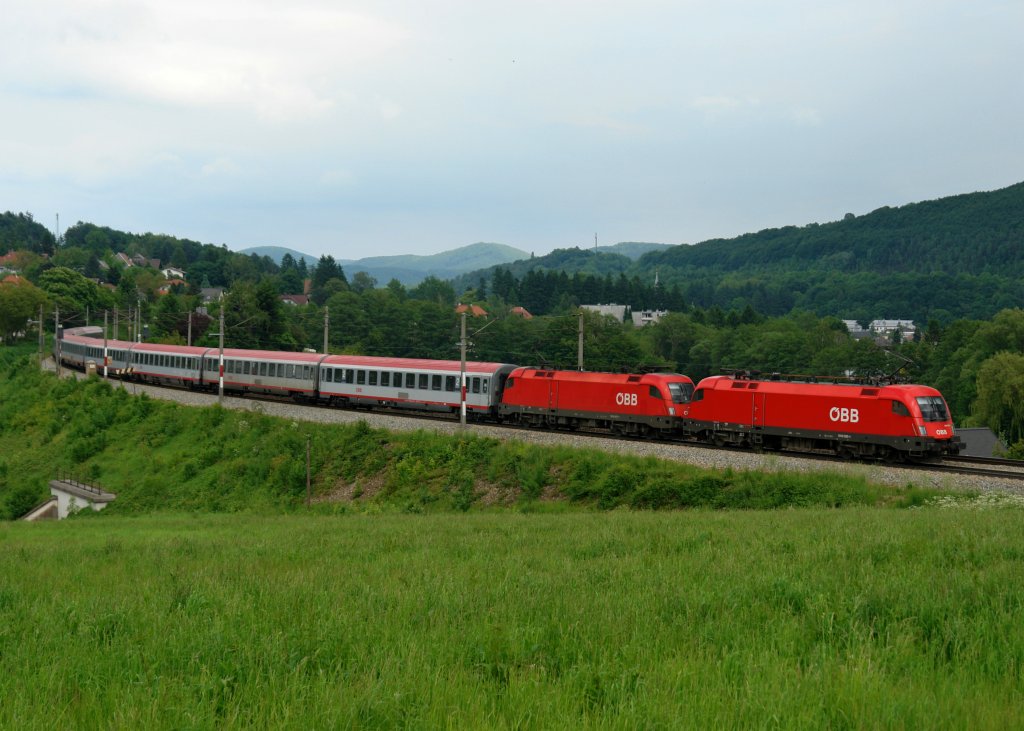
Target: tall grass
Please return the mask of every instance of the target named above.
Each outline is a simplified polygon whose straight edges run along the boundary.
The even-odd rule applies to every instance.
[[[139,728],[724,728],[1019,728],[1024,722],[1024,526],[1020,509],[977,511],[852,509],[724,512],[422,515],[93,517],[53,525],[0,525],[0,727]]]

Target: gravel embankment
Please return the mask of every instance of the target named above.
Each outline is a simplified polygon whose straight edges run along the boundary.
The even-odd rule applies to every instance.
[[[919,486],[955,490],[996,490],[1024,495],[1024,484],[1016,480],[950,474],[895,466],[832,462],[774,454],[710,449],[692,446],[618,440],[556,432],[512,430],[499,427],[471,424],[465,429],[471,434],[505,440],[516,440],[544,445],[577,446],[677,461],[701,467],[715,469],[830,472],[862,475],[871,482],[898,485],[914,484]],[[461,429],[458,423],[376,413],[306,406],[282,402],[224,396],[224,408],[253,411],[292,420],[340,424],[364,421],[371,427],[394,431],[423,430],[455,435]],[[205,406],[217,404],[217,395],[110,380],[111,384],[134,394],[145,393],[152,397],[188,405]],[[81,372],[65,369],[62,374],[85,378]],[[45,366],[52,370],[54,364],[49,359]]]

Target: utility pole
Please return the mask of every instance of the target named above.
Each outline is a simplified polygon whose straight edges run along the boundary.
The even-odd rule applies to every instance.
[[[578,340],[578,370],[582,372],[584,370],[583,363],[584,323],[584,318],[582,309],[579,313]]]
[[[120,340],[119,321],[119,309],[115,306],[114,317],[114,340]]]
[[[61,363],[60,359],[61,353],[61,341],[59,335],[59,306],[55,306],[55,371],[58,378],[61,378]]]
[[[328,348],[329,342],[328,338],[329,330],[329,309],[325,304],[324,315],[324,322],[323,345],[323,353],[328,355]]]
[[[89,315],[90,313],[89,306],[87,303],[86,307],[85,324],[87,327],[89,324]]]
[[[136,342],[142,342],[141,329],[141,299],[138,300],[138,305],[136,309]]]
[[[306,446],[306,503],[307,507],[311,507],[311,471],[310,448],[310,437],[307,435]]]
[[[105,309],[104,314],[104,322],[103,331],[104,335],[103,358],[103,377],[108,379],[108,346],[107,337],[108,313]]]
[[[219,344],[219,375],[218,404],[222,405],[223,401],[224,383],[224,319],[223,304],[221,301],[219,323],[220,323]]]
[[[190,308],[188,316],[187,337],[187,344],[190,348],[192,344],[192,326],[193,312],[191,308]]]
[[[466,426],[466,352],[467,348],[466,337],[466,312],[461,312],[461,322],[460,353],[461,357],[460,374],[460,428],[464,429]]]
[[[43,323],[44,309],[43,305],[40,305],[39,312],[39,317],[37,322],[39,341],[39,359],[40,367],[42,370],[44,357],[44,334]]]

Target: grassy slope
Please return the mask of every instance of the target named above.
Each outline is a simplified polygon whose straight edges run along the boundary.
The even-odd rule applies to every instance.
[[[756,508],[866,504],[908,505],[921,502],[927,492],[871,485],[861,477],[797,473],[712,472],[681,464],[570,448],[552,448],[473,437],[453,438],[422,432],[394,434],[371,429],[364,424],[339,426],[292,422],[255,413],[238,413],[218,408],[190,408],[128,394],[100,380],[60,382],[23,361],[9,366],[0,385],[0,501],[8,518],[21,515],[47,494],[46,484],[58,467],[98,481],[120,497],[107,510],[113,513],[139,513],[170,509],[208,511],[287,510],[302,504],[305,493],[305,447],[310,439],[315,495],[348,498],[322,509],[363,509],[373,506],[416,512],[470,508],[494,504],[512,504],[531,509],[551,509],[554,498],[607,509],[624,505],[641,508],[685,507]]]
[[[331,728],[719,728],[723,727],[1014,728],[1024,724],[1021,671],[1024,660],[1024,526],[1019,511],[888,510],[853,508],[756,512],[580,513],[565,515],[218,516],[100,517],[46,525],[0,524],[0,727]]]

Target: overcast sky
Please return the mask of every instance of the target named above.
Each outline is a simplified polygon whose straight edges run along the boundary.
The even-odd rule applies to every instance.
[[[343,258],[405,253],[430,254],[484,240],[508,244],[540,255],[556,248],[631,241],[690,243],[778,226],[836,220],[846,214],[977,190],[992,190],[1024,180],[1024,2],[1020,0],[671,0],[422,0],[15,0],[4,4],[0,42],[0,210],[27,211],[51,229],[81,220],[126,231],[164,233],[230,247],[276,245]]]

